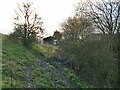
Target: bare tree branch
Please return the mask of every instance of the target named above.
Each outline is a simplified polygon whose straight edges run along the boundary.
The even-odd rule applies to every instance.
[[[32,3],[28,2],[24,2],[26,3],[22,3],[22,5],[17,4],[18,6],[18,10],[15,11],[16,15],[15,19],[14,17],[15,21],[14,22],[15,28],[17,28],[21,29],[21,34],[23,35],[19,36],[23,39],[23,43],[26,43],[32,39],[35,40],[37,36],[37,34],[43,33],[44,28],[43,30],[42,27],[43,22],[41,21],[41,17],[39,17],[37,13],[33,13],[32,7]],[[16,31],[19,29],[15,29]],[[21,27],[22,26],[24,27]]]
[[[100,3],[95,4],[95,3],[90,2],[86,4],[88,6],[86,7],[87,6],[84,7],[85,6],[82,7],[77,7],[77,14],[81,13],[79,14],[83,13],[87,16],[91,18],[91,19],[94,23],[97,28],[101,30],[105,35],[105,33],[114,34],[120,32],[120,23],[119,25],[120,21],[120,1],[118,0],[113,0],[115,1],[107,0],[109,1],[102,0],[102,2]],[[83,7],[85,8],[83,10]]]

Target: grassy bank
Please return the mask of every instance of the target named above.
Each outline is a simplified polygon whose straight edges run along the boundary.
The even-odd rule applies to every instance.
[[[56,87],[63,88],[76,88],[74,87],[81,88],[88,88],[93,86],[87,84],[87,83],[81,81],[79,77],[77,77],[75,73],[71,70],[67,68],[59,62],[53,58],[55,54],[55,50],[56,48],[55,46],[47,45],[38,45],[32,46],[32,48],[31,50],[24,47],[20,44],[12,42],[8,37],[9,36],[2,35],[2,88],[41,88],[58,88]]]

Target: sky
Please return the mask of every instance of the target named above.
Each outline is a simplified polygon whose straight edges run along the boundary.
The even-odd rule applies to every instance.
[[[36,9],[36,11],[42,18],[43,24],[43,28],[46,30],[48,35],[52,35],[54,31],[59,29],[60,23],[64,22],[62,21],[64,20],[71,16],[72,16],[76,13],[74,12],[75,8],[75,5],[77,1],[78,0],[29,0],[27,1],[33,2],[33,7],[37,8]],[[13,20],[15,19],[13,19],[15,15],[15,10],[17,7],[17,3],[19,3],[19,4],[24,1],[26,0],[0,0],[0,33],[6,34],[10,34],[13,30]]]

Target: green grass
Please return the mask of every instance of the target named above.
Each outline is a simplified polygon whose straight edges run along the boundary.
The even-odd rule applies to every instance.
[[[3,36],[2,39],[2,72],[3,70],[2,75],[2,81],[3,79],[2,83],[3,87],[2,85],[3,88],[10,87],[12,87],[19,88],[24,86],[24,82],[25,68],[30,66],[36,62],[35,59],[36,61],[36,57],[33,55],[25,48],[21,45],[16,43],[11,42],[8,38],[7,36]]]
[[[76,75],[74,71],[66,67],[61,63],[55,60],[48,60],[49,63],[62,73],[61,76],[65,78],[60,79],[64,81],[63,82],[65,81],[66,84],[64,85],[66,85],[70,88],[94,88],[96,87],[92,85],[83,81]]]
[[[52,45],[33,45],[32,47],[32,51],[33,49],[38,55],[41,54],[42,54],[46,57],[50,57],[54,56],[56,52],[55,51],[57,47]]]
[[[74,87],[81,88],[85,88],[92,87],[92,86],[88,84],[81,81],[79,77],[76,76],[74,72],[67,68],[63,65],[52,58],[56,53],[56,51],[55,51],[57,47],[56,46],[48,45],[36,45],[32,46],[32,50],[28,49],[24,47],[20,44],[12,42],[8,37],[9,36],[2,35],[2,88],[23,88],[27,87],[27,81],[28,79],[30,83],[32,86],[30,87],[45,88],[58,88],[56,87],[63,88],[70,88]],[[29,73],[27,77],[27,75],[28,71]],[[43,55],[44,57],[40,56]]]

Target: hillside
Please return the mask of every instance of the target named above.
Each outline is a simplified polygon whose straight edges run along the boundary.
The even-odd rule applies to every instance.
[[[93,86],[86,84],[86,83],[81,81],[79,77],[77,77],[73,71],[69,69],[53,58],[53,57],[55,53],[54,49],[56,48],[55,46],[45,45],[41,45],[37,46],[37,45],[32,47],[32,50],[26,48],[21,45],[11,41],[8,37],[9,36],[2,35],[2,88],[59,88],[88,88]]]

